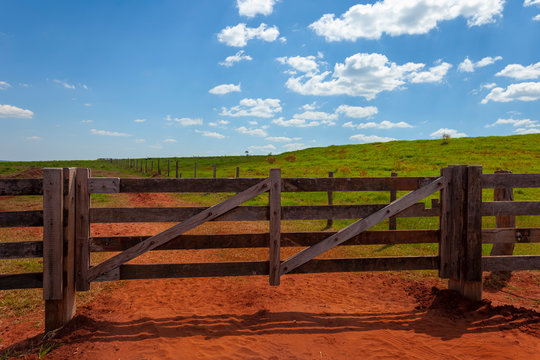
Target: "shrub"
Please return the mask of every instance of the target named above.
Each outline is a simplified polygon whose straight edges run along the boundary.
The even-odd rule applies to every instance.
[[[285,156],[285,160],[291,162],[295,162],[297,158],[296,159],[296,155],[292,154],[288,154],[290,155]]]
[[[276,161],[276,157],[274,156],[268,156],[266,160],[269,164],[274,164]]]

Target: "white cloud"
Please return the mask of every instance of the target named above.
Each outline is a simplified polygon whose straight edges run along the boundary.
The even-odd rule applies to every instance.
[[[458,69],[459,72],[473,72],[478,68],[484,67],[492,64],[496,62],[497,61],[502,60],[502,56],[498,56],[494,57],[485,57],[480,60],[476,62],[471,61],[468,57],[461,63],[459,64]]]
[[[359,106],[340,105],[336,110],[336,113],[344,114],[346,116],[352,118],[368,118],[373,116],[378,113],[378,108],[374,106],[361,107]]]
[[[22,109],[15,106],[9,105],[0,105],[0,118],[26,118],[30,119],[33,117],[34,113],[31,111],[26,109]]]
[[[540,133],[540,127],[532,127],[530,128],[519,128],[513,131],[515,133],[519,135],[531,134],[535,134]]]
[[[168,138],[162,141],[165,143],[176,143],[177,141],[177,140],[172,138]]]
[[[195,130],[196,133],[200,133],[202,136],[214,138],[218,139],[222,139],[226,137],[225,136],[219,133],[210,131],[199,130]]]
[[[540,0],[524,0],[524,2],[523,6],[526,7],[534,5],[540,5]]]
[[[489,100],[497,102],[507,102],[519,100],[520,101],[534,101],[540,99],[540,82],[522,82],[524,83],[512,84],[505,89],[498,87],[493,88],[489,94],[480,102],[485,105]]]
[[[92,134],[105,136],[122,137],[126,137],[131,136],[130,134],[118,132],[103,130],[91,129],[90,131]]]
[[[288,151],[293,151],[300,150],[306,148],[306,145],[302,143],[289,143],[291,144],[286,144],[282,146],[282,147]]]
[[[362,143],[383,142],[387,142],[397,140],[394,138],[386,137],[382,137],[374,135],[370,135],[359,134],[351,136],[350,137],[349,139],[358,142]]]
[[[240,133],[249,135],[253,136],[257,136],[264,137],[268,135],[266,131],[263,129],[249,129],[243,126],[236,129],[236,131]]]
[[[293,118],[298,119],[302,119],[319,121],[323,121],[323,122],[327,121],[332,124],[334,119],[335,121],[338,117],[338,115],[334,113],[334,114],[318,111],[306,111],[300,114],[295,114],[294,113]]]
[[[385,55],[374,53],[370,54],[364,53],[358,53],[345,59],[345,63],[336,63],[333,73],[327,71],[320,74],[309,73],[298,77],[290,77],[285,84],[288,88],[298,93],[306,95],[340,95],[361,96],[369,100],[375,98],[377,94],[383,91],[390,91],[403,88],[407,81],[417,83],[440,82],[447,72],[451,65],[447,63],[442,63],[425,71],[421,71],[426,64],[409,62],[401,65],[389,61]]]
[[[443,128],[440,129],[430,134],[431,137],[436,138],[442,138],[443,135],[448,135],[452,138],[468,137],[467,136],[469,135],[466,134],[453,129]]]
[[[209,93],[217,95],[222,95],[227,94],[233,92],[241,92],[240,84],[236,85],[232,84],[223,84],[221,85],[215,86],[215,87],[209,90]]]
[[[203,124],[203,120],[199,118],[186,118],[188,117],[180,118],[173,118],[169,115],[165,116],[165,120],[175,122],[183,126],[188,126],[201,125]]]
[[[145,119],[135,119],[134,122],[137,123],[143,123],[147,120]]]
[[[272,117],[275,114],[282,111],[279,99],[270,99],[272,98],[264,99],[255,99],[245,98],[240,101],[239,105],[232,107],[228,109],[223,106],[220,115],[225,116],[237,117],[242,116],[250,116],[266,118]]]
[[[239,12],[239,16],[254,17],[258,14],[266,15],[270,15],[273,11],[273,7],[278,0],[237,0],[237,5]]]
[[[67,89],[74,89],[76,88],[75,85],[69,84],[68,82],[60,80],[54,79],[53,78],[53,82],[60,84],[62,86]]]
[[[383,0],[370,4],[358,4],[353,6],[340,17],[336,18],[335,14],[326,14],[309,26],[313,30],[320,36],[324,36],[327,41],[340,41],[345,40],[354,41],[360,38],[373,39],[378,39],[384,34],[391,36],[421,34],[425,34],[437,27],[439,22],[451,20],[461,17],[465,18],[469,27],[482,25],[495,22],[497,17],[501,17],[505,0],[440,0],[436,1],[428,0]]]
[[[412,128],[413,126],[403,121],[395,123],[388,121],[385,120],[379,123],[371,122],[364,123],[354,124],[352,122],[348,122],[343,125],[343,127],[359,129],[366,129],[371,128],[382,129],[405,128]]]
[[[41,139],[41,137],[35,136],[31,136],[27,137],[24,137],[25,140],[34,141],[42,140]]]
[[[93,123],[93,120],[82,120],[81,123],[87,124],[92,123]]]
[[[301,107],[301,109],[309,111],[310,110],[314,110],[318,108],[319,108],[316,101],[314,101],[314,102],[310,104],[306,104]]]
[[[226,120],[219,120],[215,122],[211,122],[207,125],[214,127],[226,127],[230,122]]]
[[[540,77],[540,62],[526,66],[518,64],[511,64],[507,65],[504,69],[499,72],[494,75],[496,76],[501,76],[510,77],[517,80],[525,80],[536,79]]]
[[[226,57],[226,58],[223,62],[219,62],[219,64],[223,66],[230,67],[234,65],[234,64],[244,60],[245,61],[251,61],[252,57],[244,54],[244,50],[240,50],[234,55]]]
[[[274,145],[270,144],[266,145],[262,145],[258,146],[259,145],[249,146],[248,149],[249,151],[255,153],[267,153],[277,149],[276,148]]]
[[[264,140],[275,142],[284,142],[297,141],[302,139],[297,137],[296,138],[282,137],[268,137]]]
[[[321,122],[315,121],[307,121],[304,119],[295,119],[285,120],[281,117],[276,119],[272,120],[272,124],[273,123],[280,126],[289,127],[310,127],[319,126]]]
[[[531,19],[534,21],[540,21],[540,14],[537,15]]]
[[[258,28],[253,28],[247,27],[245,23],[240,23],[234,27],[228,26],[217,35],[219,41],[229,46],[240,47],[246,46],[248,41],[252,39],[259,39],[268,42],[273,42],[279,37],[279,29],[275,26],[269,28],[262,22]]]
[[[135,139],[135,143],[145,143],[145,139]]]
[[[538,120],[522,119],[511,119],[513,118],[507,119],[499,118],[495,123],[489,124],[484,127],[488,128],[493,127],[499,125],[511,125],[515,127],[534,127],[538,126]]]
[[[93,106],[92,105],[91,103],[85,103],[84,106],[89,107]]]
[[[8,83],[4,81],[0,81],[0,90],[5,90],[11,87],[12,86]]]
[[[287,64],[296,70],[301,72],[308,73],[315,73],[319,71],[318,67],[319,65],[316,60],[317,58],[314,56],[309,56],[305,57],[299,56],[295,56],[291,57],[279,57],[275,59],[282,64]]]

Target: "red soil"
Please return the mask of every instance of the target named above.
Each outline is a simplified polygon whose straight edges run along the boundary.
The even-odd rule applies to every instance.
[[[38,347],[58,346],[46,356],[50,359],[358,359],[429,359],[536,359],[540,351],[539,277],[537,272],[516,272],[502,292],[495,289],[496,282],[486,289],[484,302],[471,303],[453,292],[439,289],[442,283],[439,279],[423,277],[419,280],[412,280],[413,275],[377,273],[285,275],[279,287],[269,287],[267,277],[254,277],[125,281],[112,291],[103,291],[88,305],[79,307],[74,320],[47,340],[27,321],[3,329],[0,338],[11,353],[21,350],[27,351],[25,358],[37,358]],[[220,250],[211,251],[157,252],[144,259],[166,262],[181,256],[181,262],[212,261],[220,257]],[[95,235],[130,234],[152,234],[167,226],[159,224],[120,224],[92,228]],[[141,194],[130,197],[134,206],[170,206],[177,203],[162,193],[157,197]],[[224,230],[221,222],[210,231]],[[38,319],[44,314],[35,313],[28,316]],[[226,227],[232,229],[239,224],[227,223]]]

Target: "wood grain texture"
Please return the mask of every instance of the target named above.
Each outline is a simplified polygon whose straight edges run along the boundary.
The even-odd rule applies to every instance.
[[[43,171],[43,212],[44,216],[43,235],[43,300],[61,300],[63,296],[63,172],[61,168],[45,168]]]
[[[499,228],[495,229],[482,229],[482,239],[483,243],[491,243],[495,244],[506,243],[535,243],[540,242],[540,228]],[[492,251],[491,255],[496,256]]]
[[[118,267],[122,264],[173,239],[177,236],[205,222],[220,216],[243,203],[244,202],[269,190],[270,184],[270,179],[265,179],[259,183],[228,199],[203,211],[196,215],[122,252],[106,260],[100,264],[90,269],[88,273],[89,281]]]
[[[493,245],[490,255],[492,256],[503,255],[513,255],[514,245],[511,241],[511,243],[498,243]],[[494,201],[512,201],[514,200],[512,187],[506,187],[502,188],[494,188]],[[516,225],[515,216],[496,216],[496,228],[515,228]],[[510,171],[498,170],[495,174],[507,174],[511,173]]]
[[[43,210],[31,210],[29,211],[6,211],[0,212],[0,227],[36,227],[43,226]]]
[[[281,274],[287,273],[310,260],[335,246],[368,229],[382,221],[401,212],[419,201],[444,187],[446,184],[445,178],[441,177],[427,185],[404,196],[363,219],[356,222],[342,229],[335,234],[287,259],[281,266]]]
[[[90,289],[90,284],[88,280],[88,269],[90,265],[89,241],[90,229],[90,197],[88,180],[90,177],[90,170],[83,168],[77,168],[75,174],[75,251],[75,277],[76,289],[79,291],[86,291]]]
[[[43,256],[43,241],[25,241],[23,242],[0,242],[0,259],[7,259],[30,258],[39,258]]]
[[[159,250],[206,249],[229,248],[268,248],[269,238],[269,233],[252,233],[250,234],[227,234],[205,235],[179,235],[167,243],[154,249]],[[366,231],[337,246],[362,245],[424,243],[437,243],[439,238],[439,230],[398,230],[394,231]],[[149,238],[151,236],[119,236],[115,237],[95,237],[90,239],[90,248],[92,252],[123,251]],[[281,247],[302,247],[311,246],[323,240],[336,232],[300,232],[296,233],[281,233],[280,237]]]
[[[482,188],[519,188],[540,187],[540,174],[514,174],[507,172],[497,172],[494,174],[483,174],[481,178]]]
[[[65,217],[63,233],[64,243],[64,286],[62,304],[62,325],[64,325],[72,319],[75,314],[76,307],[75,302],[75,295],[76,291],[75,284],[75,224],[76,220],[75,205],[76,188],[75,179],[75,168],[63,168],[63,174],[65,187],[64,196],[64,211]]]
[[[0,196],[4,196],[6,195],[10,196],[21,195],[43,195],[43,179],[0,179]]]
[[[120,178],[90,178],[88,186],[90,193],[120,193]]]
[[[10,274],[4,274],[0,275],[0,290],[24,289],[37,288],[43,288],[43,273],[39,273],[32,273]]]
[[[269,278],[269,284],[272,286],[276,286],[280,284],[280,249],[281,219],[281,169],[271,169],[269,177],[270,181],[269,200],[270,221],[269,222],[269,267],[270,271]]]
[[[519,256],[515,255],[508,255],[506,256],[491,256],[482,258],[483,267],[484,271],[506,271],[529,270],[540,270],[540,256],[536,255],[523,255]]]
[[[482,205],[482,211],[481,209],[482,216],[501,216],[524,215],[540,215],[540,201],[496,201],[492,202],[483,202]]]

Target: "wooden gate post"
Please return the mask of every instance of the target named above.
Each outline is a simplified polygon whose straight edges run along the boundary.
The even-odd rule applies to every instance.
[[[396,230],[397,228],[396,216],[389,218],[389,230]],[[390,203],[391,203],[397,199],[397,191],[395,190],[391,190],[390,193]],[[396,177],[398,174],[395,172],[391,172],[391,177]]]
[[[76,206],[75,237],[75,269],[76,289],[79,291],[86,291],[90,289],[90,284],[88,281],[88,272],[90,264],[89,238],[90,232],[90,221],[89,217],[90,207],[90,196],[88,184],[90,175],[90,169],[82,168],[76,168],[76,187],[75,202]]]
[[[333,205],[333,193],[332,191],[328,191],[327,194],[328,201],[328,205],[331,206]],[[333,219],[327,219],[327,222],[326,229],[330,229],[333,225]],[[329,178],[333,178],[334,177],[334,173],[335,172],[331,171],[327,173]]]
[[[440,260],[439,277],[448,279],[448,288],[459,292],[464,296],[472,300],[481,300],[482,296],[481,216],[482,189],[480,180],[482,171],[481,166],[468,166],[458,165],[442,169],[441,174],[448,179],[448,187],[441,192],[440,239],[439,248]]]
[[[280,234],[281,230],[280,226],[281,216],[281,169],[270,169],[270,181],[271,181],[269,193],[269,209],[270,213],[269,236],[269,285],[276,286],[280,284]]]

